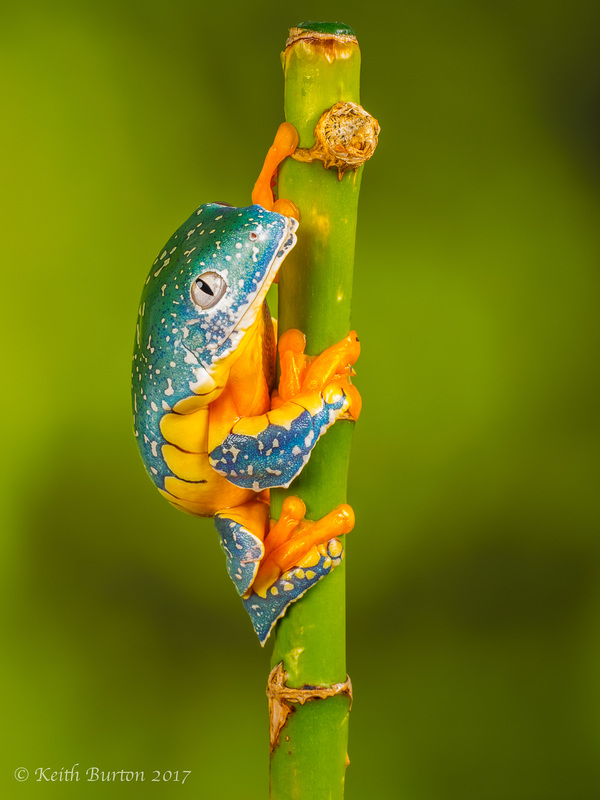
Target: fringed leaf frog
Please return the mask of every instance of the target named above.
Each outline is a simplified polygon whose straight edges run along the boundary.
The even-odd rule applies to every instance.
[[[253,193],[254,204],[242,209],[215,202],[200,206],[167,242],[152,266],[141,297],[136,330],[132,376],[134,431],[146,470],[163,496],[176,507],[196,515],[214,516],[229,574],[243,600],[262,645],[285,609],[341,561],[343,548],[337,536],[349,532],[355,523],[351,507],[344,504],[316,522],[304,520],[305,508],[300,498],[287,497],[279,521],[269,519],[268,489],[288,485],[305,465],[317,440],[339,417],[358,416],[361,398],[349,380],[360,349],[355,332],[314,359],[304,355],[304,337],[298,330],[287,331],[279,343],[281,379],[275,392],[275,333],[265,298],[285,257],[296,243],[297,211],[289,201],[272,199],[271,181],[279,163],[297,146],[294,128],[285,124],[280,128]]]

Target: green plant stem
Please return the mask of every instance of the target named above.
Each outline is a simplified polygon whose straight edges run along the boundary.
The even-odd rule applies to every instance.
[[[282,268],[279,285],[279,331],[297,327],[307,335],[307,353],[316,354],[342,338],[349,332],[357,207],[362,169],[347,173],[340,182],[336,169],[325,170],[321,162],[301,163],[288,159],[280,171],[278,195],[293,200],[300,209],[299,241]],[[275,800],[338,800],[344,794],[350,698],[346,695],[310,701],[294,707],[271,758],[271,797]],[[345,570],[344,562],[290,608],[276,628],[272,667],[283,661],[289,687],[325,686],[346,681],[345,634]],[[289,45],[284,55],[286,119],[298,129],[301,148],[313,145],[313,129],[322,112],[339,101],[359,102],[360,51],[356,41],[315,38]],[[272,491],[272,516],[278,518],[285,495],[298,494],[307,505],[307,518],[318,519],[346,500],[346,484],[353,425],[352,421],[339,421],[319,440],[305,469],[288,490]],[[326,27],[317,23],[306,23],[299,27],[330,33]],[[345,26],[337,27],[344,33],[353,32]]]

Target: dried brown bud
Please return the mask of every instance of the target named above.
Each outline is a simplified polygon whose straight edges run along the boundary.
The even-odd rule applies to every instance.
[[[322,114],[314,130],[315,144],[310,148],[298,148],[291,156],[296,160],[308,162],[320,159],[326,169],[337,168],[340,181],[346,171],[357,169],[371,157],[377,145],[380,127],[377,121],[357,103],[349,102],[338,102]]]

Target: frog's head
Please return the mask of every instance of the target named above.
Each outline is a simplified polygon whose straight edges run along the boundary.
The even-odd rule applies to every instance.
[[[227,371],[244,336],[255,321],[268,291],[284,258],[296,242],[297,220],[264,209],[257,204],[243,209],[214,203],[201,206],[171,238],[152,267],[142,299],[139,324],[142,330],[138,335],[140,349],[151,351],[153,364],[158,366],[161,383],[171,378],[167,387],[177,389],[170,402],[177,402],[192,394],[204,395],[213,393],[222,373]]]

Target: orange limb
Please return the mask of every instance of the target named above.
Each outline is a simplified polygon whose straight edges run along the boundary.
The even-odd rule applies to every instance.
[[[273,144],[269,149],[259,176],[255,184],[252,194],[252,202],[260,205],[267,210],[274,211],[299,220],[299,212],[293,201],[282,199],[275,201],[273,194],[273,184],[279,165],[290,155],[294,152],[298,144],[298,134],[294,126],[289,123],[285,122],[280,125],[275,137]]]

